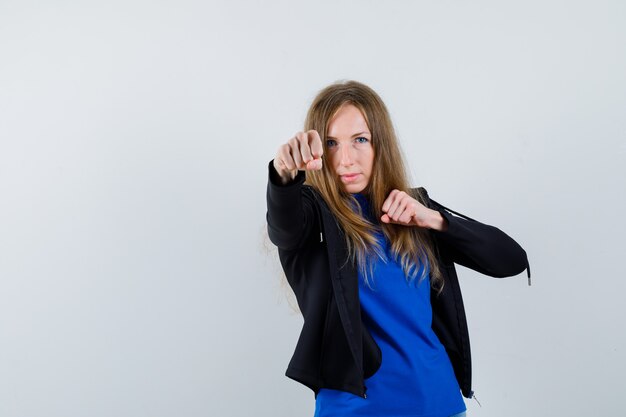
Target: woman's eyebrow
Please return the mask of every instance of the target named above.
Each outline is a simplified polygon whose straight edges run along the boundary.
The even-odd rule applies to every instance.
[[[368,135],[371,133],[369,132],[363,131],[365,132],[360,132],[352,135],[351,137],[353,138],[358,136],[367,134]],[[332,139],[336,139],[335,137],[329,136],[327,134],[327,138]]]

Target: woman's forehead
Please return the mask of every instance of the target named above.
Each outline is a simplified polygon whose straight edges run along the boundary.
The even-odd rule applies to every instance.
[[[335,138],[340,137],[352,137],[353,135],[365,133],[370,133],[370,131],[366,120],[362,112],[355,105],[348,103],[343,105],[342,105],[328,123],[327,132],[327,136]]]

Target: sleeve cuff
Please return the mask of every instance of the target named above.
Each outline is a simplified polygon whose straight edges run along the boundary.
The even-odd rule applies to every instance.
[[[304,171],[299,170],[297,175],[293,180],[286,184],[282,184],[280,177],[274,166],[273,159],[269,161],[268,167],[269,183],[276,188],[281,188],[288,189],[297,185],[301,185],[305,181],[306,177]]]
[[[434,232],[443,236],[448,235],[454,235],[457,231],[458,225],[455,216],[454,216],[441,208],[437,210],[442,216],[447,223],[447,229],[444,231],[435,230]]]

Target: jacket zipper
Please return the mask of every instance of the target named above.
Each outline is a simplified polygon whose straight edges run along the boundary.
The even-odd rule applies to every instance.
[[[473,391],[472,393],[472,398],[478,403],[479,407],[483,408],[482,407],[482,406],[476,397]]]
[[[316,202],[316,209],[318,217],[318,223],[320,234],[320,244],[324,241],[323,237],[322,224],[322,217],[320,208],[320,204],[316,192],[313,188],[311,188],[312,192],[312,196],[313,195]]]
[[[313,189],[312,188],[312,193],[316,201],[316,208],[318,216],[318,224],[320,232],[320,243],[324,242],[323,237],[322,220],[322,216],[320,206],[319,198],[315,190]],[[366,395],[367,388],[365,385],[361,396],[363,399],[367,399],[367,393]]]

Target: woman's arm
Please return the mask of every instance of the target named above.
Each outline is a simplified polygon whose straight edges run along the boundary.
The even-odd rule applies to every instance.
[[[311,193],[303,193],[303,186],[306,170],[322,170],[322,160],[323,148],[320,136],[316,130],[310,130],[306,132],[299,132],[286,143],[280,146],[275,157],[269,164],[267,195],[267,214],[268,232],[270,240],[281,249],[291,249],[299,247],[309,234],[316,219],[316,214],[314,198]]]
[[[472,219],[459,217],[452,215],[447,208],[430,199],[431,207],[439,212],[447,223],[447,229],[440,231],[433,229],[432,233],[443,248],[450,254],[452,261],[487,275],[495,277],[505,277],[517,275],[526,269],[530,280],[530,271],[526,252],[515,240],[496,227],[482,223]]]
[[[267,212],[266,216],[269,238],[279,248],[288,250],[299,247],[306,239],[316,221],[316,211],[314,206],[315,202],[303,192],[303,184],[305,180],[305,171],[299,171],[293,180],[285,184],[282,183],[280,176],[274,167],[274,163],[271,160],[268,166],[267,205]]]
[[[393,189],[383,203],[381,222],[390,223],[429,229],[447,255],[445,258],[452,261],[490,276],[503,277],[516,275],[526,269],[530,280],[530,273],[526,254],[519,244],[499,229],[492,226],[481,223],[459,213],[459,217],[452,216],[451,212],[455,212],[430,199],[425,189],[421,187],[417,189],[413,189],[408,193]]]

